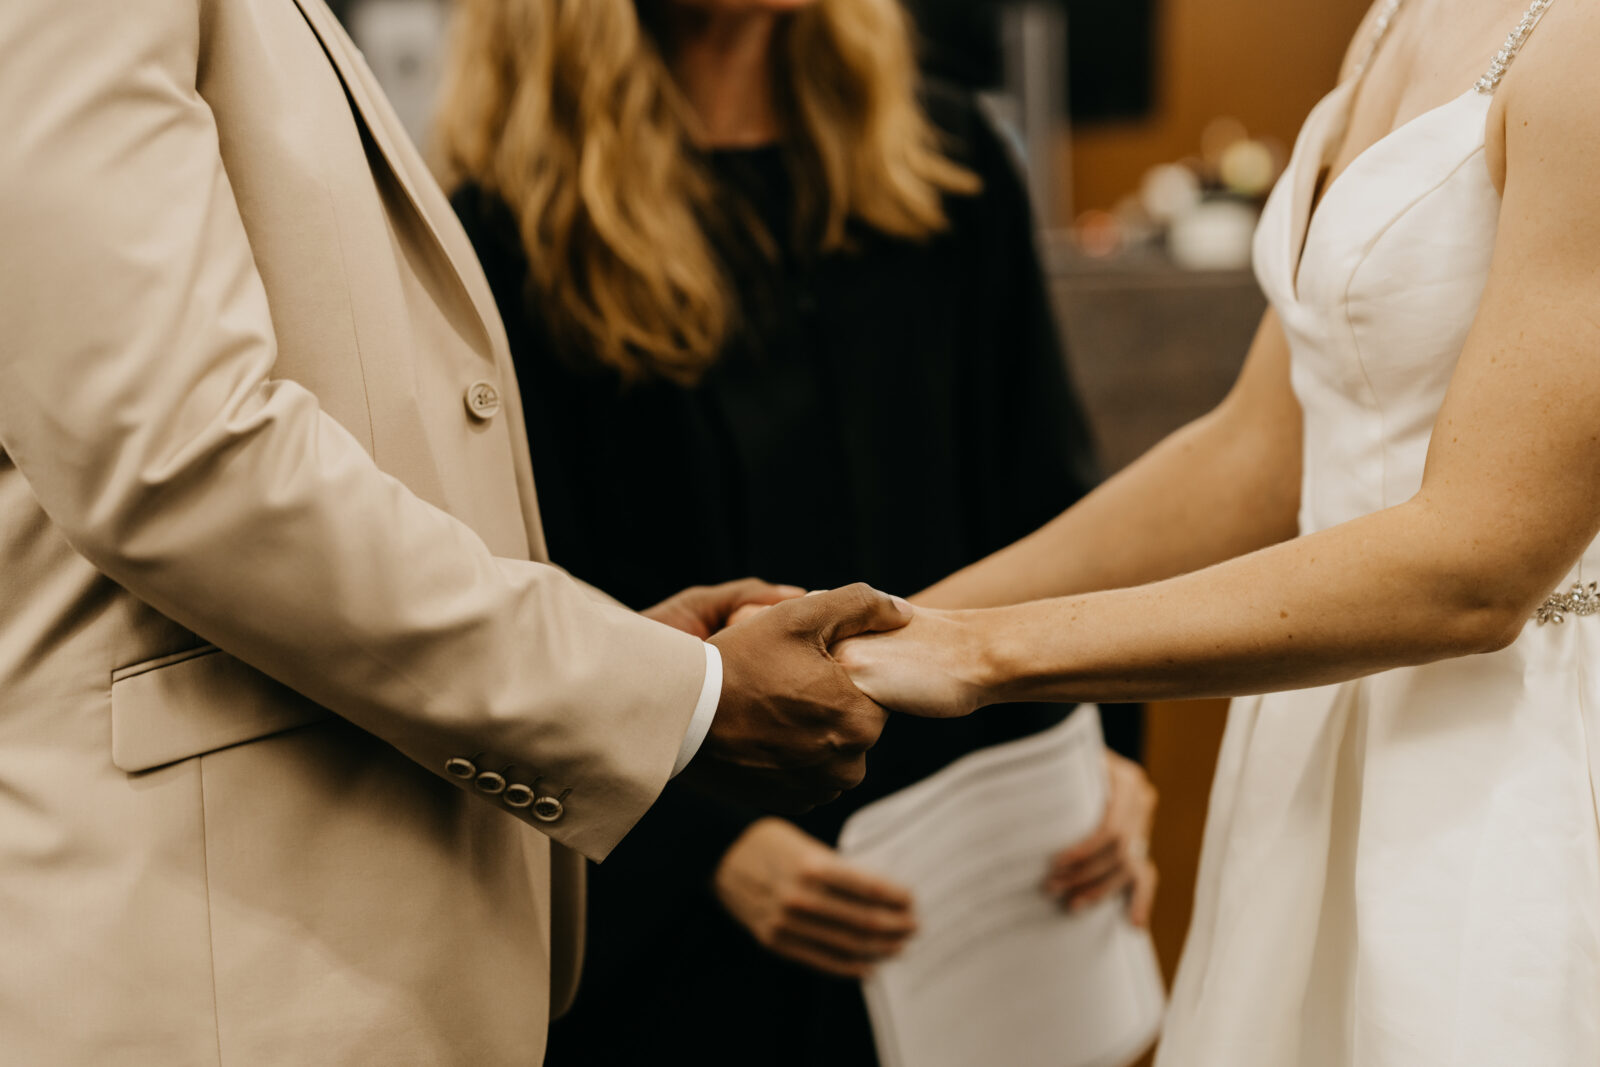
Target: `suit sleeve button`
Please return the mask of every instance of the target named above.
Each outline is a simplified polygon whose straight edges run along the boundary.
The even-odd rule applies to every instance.
[[[477,768],[471,760],[459,757],[455,757],[448,760],[445,766],[446,773],[451,777],[462,780],[472,780],[477,774]]]
[[[498,795],[506,789],[506,780],[502,775],[491,771],[485,771],[476,775],[475,786],[478,791],[487,795]]]
[[[519,783],[507,785],[502,796],[502,802],[508,807],[515,809],[524,809],[533,804],[536,798],[533,790],[529,786]]]
[[[564,805],[561,799],[554,796],[545,795],[537,798],[533,805],[533,816],[541,822],[552,823],[560,819],[564,813]]]
[[[477,420],[486,421],[492,418],[500,409],[501,401],[498,391],[494,384],[485,380],[479,380],[467,387],[465,401],[468,412]]]

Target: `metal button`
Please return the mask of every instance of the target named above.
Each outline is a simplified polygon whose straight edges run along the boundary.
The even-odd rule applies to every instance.
[[[491,771],[486,771],[478,774],[475,781],[475,786],[479,792],[489,795],[498,795],[506,789],[506,779],[501,775]]]
[[[526,808],[533,804],[536,798],[534,791],[529,786],[519,783],[508,785],[502,796],[502,802],[508,807],[515,809],[521,809]]]
[[[457,757],[448,760],[445,766],[446,773],[452,777],[463,780],[471,780],[477,775],[477,768],[471,760],[465,758]]]
[[[533,805],[533,816],[540,821],[548,823],[554,822],[560,819],[564,813],[564,805],[561,799],[554,796],[546,795],[537,798]]]
[[[466,390],[465,401],[467,409],[474,418],[485,421],[489,420],[500,410],[501,400],[496,386],[489,381],[480,380],[471,384]]]

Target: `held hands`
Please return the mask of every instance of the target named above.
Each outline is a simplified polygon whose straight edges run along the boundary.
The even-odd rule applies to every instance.
[[[753,823],[723,857],[714,876],[714,889],[725,909],[769,951],[816,970],[841,977],[864,977],[877,962],[897,954],[917,928],[910,893],[894,884],[846,864],[835,851],[783,819],[767,818]]]
[[[968,624],[969,613],[917,607],[909,626],[848,637],[831,648],[834,659],[846,670],[856,687],[878,704],[895,712],[935,718],[963,717],[995,699],[983,680],[989,672],[981,635]],[[767,607],[752,599],[734,610],[730,620],[733,625],[759,616]]]
[[[1148,926],[1157,885],[1157,871],[1146,852],[1158,798],[1156,791],[1140,765],[1110,751],[1106,752],[1109,787],[1107,809],[1100,827],[1087,839],[1060,852],[1052,861],[1045,890],[1073,912],[1095,903],[1113,893],[1128,892],[1128,918],[1135,926]]]
[[[860,782],[865,772],[865,752],[876,742],[888,714],[858,690],[828,650],[838,642],[855,635],[897,629],[910,621],[912,610],[906,602],[860,584],[836,590],[783,600],[755,616],[723,630],[709,638],[721,654],[724,674],[721,701],[709,735],[685,775],[709,788],[785,812],[798,812],[831,800]],[[718,612],[730,601],[718,600]]]

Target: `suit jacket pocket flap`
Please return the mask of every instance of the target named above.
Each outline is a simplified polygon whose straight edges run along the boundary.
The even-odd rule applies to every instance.
[[[117,767],[130,773],[144,771],[287,730],[330,716],[325,709],[211,645],[118,670],[113,676],[111,691],[112,761]]]

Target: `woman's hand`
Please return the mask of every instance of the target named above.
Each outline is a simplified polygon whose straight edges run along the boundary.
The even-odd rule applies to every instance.
[[[1113,893],[1127,891],[1129,899],[1128,914],[1133,925],[1147,927],[1157,886],[1157,871],[1146,852],[1159,795],[1140,765],[1110,751],[1106,752],[1109,784],[1107,808],[1101,826],[1087,839],[1062,851],[1053,859],[1045,890],[1072,911],[1087,907]]]
[[[982,682],[986,670],[980,632],[968,622],[974,613],[917,608],[910,625],[891,633],[869,634],[841,642],[832,649],[834,657],[864,694],[887,709],[926,717],[949,718],[964,716],[994,700]]]
[[[876,963],[899,952],[917,927],[909,891],[845,863],[835,851],[785,820],[768,818],[753,823],[725,854],[714,876],[714,889],[724,908],[768,950],[818,971],[837,976],[857,978],[867,975]]]

